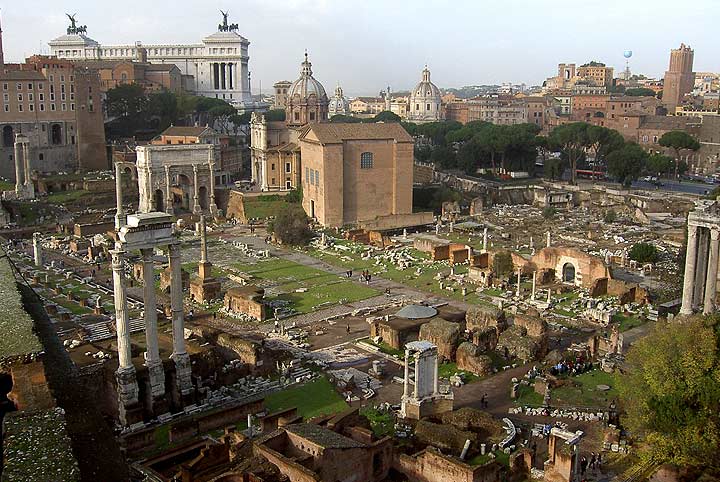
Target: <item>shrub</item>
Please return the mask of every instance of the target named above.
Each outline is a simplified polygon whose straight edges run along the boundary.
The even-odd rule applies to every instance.
[[[653,263],[658,260],[659,254],[656,246],[648,243],[641,243],[634,244],[629,253],[629,258],[636,261],[640,263]]]

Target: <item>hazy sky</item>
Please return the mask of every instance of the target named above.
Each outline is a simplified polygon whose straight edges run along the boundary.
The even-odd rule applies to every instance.
[[[555,73],[558,62],[602,61],[621,71],[624,67],[623,50],[632,49],[631,69],[652,76],[661,76],[668,64],[669,50],[684,42],[695,49],[695,71],[720,71],[717,37],[720,0],[552,0],[455,0],[449,3],[437,0],[234,0],[93,0],[32,0],[7,2],[0,0],[6,60],[18,61],[29,54],[48,51],[47,41],[64,33],[68,23],[65,12],[77,13],[78,23],[88,27],[88,36],[103,44],[134,43],[195,43],[216,30],[221,18],[218,9],[230,10],[230,22],[239,24],[241,34],[250,40],[250,66],[254,93],[261,83],[266,92],[274,81],[297,78],[304,50],[308,49],[315,74],[330,94],[339,81],[348,95],[374,94],[390,83],[394,91],[412,88],[419,80],[424,63],[432,70],[432,80],[442,88],[510,81],[537,84]]]

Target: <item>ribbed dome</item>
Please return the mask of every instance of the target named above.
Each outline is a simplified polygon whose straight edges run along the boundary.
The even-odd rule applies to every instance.
[[[430,80],[430,73],[429,68],[425,67],[422,73],[422,81],[417,85],[411,95],[422,98],[437,97],[439,100],[441,96],[440,90]]]
[[[288,98],[291,99],[297,95],[300,97],[301,101],[308,98],[309,96],[314,95],[319,99],[327,100],[327,95],[325,90],[321,83],[315,79],[312,75],[311,63],[309,62],[306,52],[304,62],[302,62],[301,75],[297,80],[292,83],[288,91]]]

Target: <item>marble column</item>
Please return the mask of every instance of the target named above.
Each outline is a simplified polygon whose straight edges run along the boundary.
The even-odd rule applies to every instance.
[[[199,224],[201,244],[201,257],[200,264],[207,263],[207,248],[206,227],[205,216],[201,212]]]
[[[409,360],[410,356],[409,350],[405,349],[405,357],[404,378],[404,382],[403,399],[409,398],[409,388],[410,384],[409,377]]]
[[[547,231],[546,236],[546,247],[551,247],[551,235],[550,231]]]
[[[433,383],[433,395],[437,395],[439,392],[439,381],[438,377],[439,369],[439,365],[437,353],[434,358],[434,362]]]
[[[111,250],[114,293],[115,318],[119,364],[116,374],[118,395],[120,401],[123,406],[128,406],[138,402],[138,388],[135,368],[132,361],[127,302],[124,279],[123,260],[125,253],[117,244],[115,250]]]
[[[41,244],[40,233],[36,232],[33,235],[33,244],[34,264],[38,267],[42,267],[42,251]]]
[[[15,188],[16,194],[20,195],[24,184],[23,173],[24,175],[24,164],[22,160],[22,144],[16,141],[14,145],[15,167],[15,171],[16,179]]]
[[[217,207],[215,201],[215,171],[214,169],[215,165],[214,160],[214,146],[211,146],[209,150],[208,158],[209,178],[209,207],[210,213],[215,217],[217,213]]]
[[[119,163],[115,163],[115,169],[116,208],[115,223],[115,227],[118,232],[126,223],[126,219],[123,209],[122,180],[122,165]]]
[[[165,187],[166,191],[165,212],[168,214],[174,214],[173,199],[171,188],[171,177],[170,168],[169,164],[164,166],[165,176]]]
[[[521,269],[518,269],[517,276],[517,280],[516,297],[519,298],[520,298],[521,292],[521,273],[522,273]]]
[[[157,320],[157,306],[155,288],[154,266],[152,258],[153,254],[153,248],[141,249],[143,268],[143,277],[144,287],[143,291],[144,309],[144,320],[146,335],[146,341],[145,364],[148,368],[151,389],[151,393],[154,398],[162,396],[165,392],[165,382],[163,365],[159,354]]]
[[[487,252],[488,242],[488,231],[487,227],[485,227],[483,233],[483,252]]]
[[[698,233],[696,267],[694,286],[693,305],[693,310],[701,310],[703,305],[702,301],[705,289],[706,274],[708,262],[709,250],[709,230],[706,228],[698,228]]]
[[[195,163],[193,166],[193,179],[194,183],[193,202],[193,214],[199,214],[201,211],[199,200],[199,184],[198,171],[198,167]]]
[[[419,396],[419,388],[420,382],[419,378],[420,374],[420,357],[418,352],[415,357],[415,366],[414,381],[415,381],[413,394],[413,398],[417,400]]]
[[[686,315],[692,314],[695,275],[697,251],[697,233],[698,227],[693,225],[688,225],[688,238],[683,285],[682,303],[680,313]]]
[[[30,158],[29,151],[29,143],[25,141],[22,145],[23,152],[24,174],[24,182],[25,186],[29,189],[32,185],[31,174]]]
[[[188,394],[192,390],[191,367],[189,356],[185,349],[184,328],[183,289],[182,284],[181,261],[180,246],[175,244],[169,246],[169,263],[171,271],[171,284],[170,288],[173,341],[173,351],[172,358],[176,367],[176,374],[177,384],[182,394]]]
[[[532,286],[532,290],[531,299],[534,300],[536,299],[536,285],[537,271],[533,271]]]
[[[720,250],[720,231],[716,228],[712,228],[710,231],[710,250],[705,287],[703,311],[703,314],[709,314],[715,311],[715,300],[717,292],[718,258]]]

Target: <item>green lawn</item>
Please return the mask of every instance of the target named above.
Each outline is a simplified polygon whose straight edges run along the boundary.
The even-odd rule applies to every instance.
[[[66,191],[49,194],[47,197],[47,201],[54,204],[62,204],[76,201],[88,194],[89,194],[89,191],[83,190],[78,190],[74,191]]]
[[[309,419],[322,415],[339,413],[347,409],[348,405],[336,391],[326,377],[320,377],[303,385],[273,393],[265,398],[265,406],[270,413],[296,407],[300,416]]]
[[[252,266],[244,265],[235,266],[261,281],[260,285],[266,288],[271,287],[281,292],[276,298],[289,301],[294,309],[300,313],[306,313],[341,303],[349,303],[369,298],[380,294],[375,289],[352,282],[337,275],[306,266],[290,261],[277,258],[263,260]]]
[[[543,395],[537,393],[532,385],[528,386],[520,385],[518,391],[518,397],[513,401],[519,406],[528,406],[535,407],[542,406],[544,399]]]
[[[620,332],[624,332],[636,327],[640,326],[646,323],[646,320],[637,316],[632,315],[628,316],[620,313],[616,313],[612,318],[612,322],[618,322]]]
[[[380,438],[394,434],[395,421],[393,415],[389,412],[380,411],[373,407],[367,407],[360,410],[360,414],[364,416],[369,420],[372,430],[376,437]]]
[[[472,466],[482,465],[487,463],[492,460],[487,452],[484,456],[479,454],[472,458],[468,460],[468,464]],[[505,454],[502,450],[497,450],[494,454],[496,455],[494,460],[502,465],[509,466],[509,462],[510,454]]]
[[[248,219],[258,218],[263,219],[276,215],[279,210],[282,206],[287,204],[283,196],[275,195],[263,195],[261,196],[244,197],[244,204],[245,214]]]
[[[369,338],[361,340],[378,348],[381,352],[389,355],[394,356],[400,359],[404,359],[404,351],[400,349],[396,349],[384,342],[376,343]]]
[[[578,386],[565,386],[551,390],[551,402],[555,406],[592,407],[605,408],[609,405],[610,401],[617,396],[617,391],[615,388],[615,379],[613,374],[606,373],[601,370],[594,370],[578,376],[568,378]],[[604,392],[597,389],[597,385],[609,385],[611,389]]]
[[[470,372],[462,370],[458,370],[456,363],[451,363],[447,362],[439,365],[438,368],[438,376],[441,378],[449,379],[450,377],[459,372],[464,374],[464,379],[465,383],[471,383],[480,379],[478,376]]]
[[[0,191],[10,191],[15,189],[15,184],[11,182],[7,181],[0,181]]]

